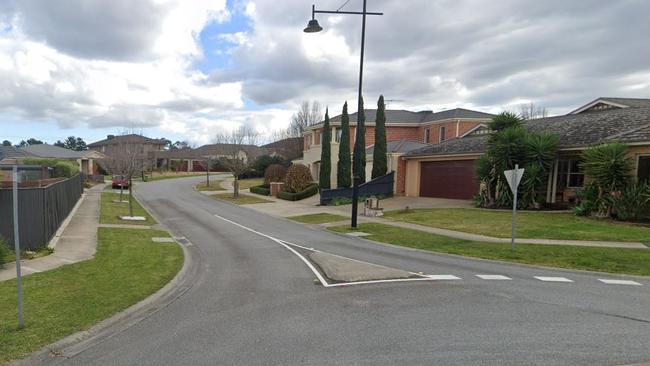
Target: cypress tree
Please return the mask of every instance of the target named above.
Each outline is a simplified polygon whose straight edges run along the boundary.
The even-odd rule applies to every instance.
[[[373,157],[372,180],[387,173],[387,152],[386,129],[385,125],[386,121],[384,99],[383,95],[380,95],[377,106],[378,106],[377,110],[375,126],[375,142],[373,152]]]
[[[321,157],[320,166],[319,179],[319,183],[320,189],[330,189],[331,175],[331,131],[329,118],[328,113],[328,109],[326,109],[325,117],[322,135]]]
[[[361,107],[357,114],[357,127],[360,132],[360,138],[358,142],[359,146],[355,141],[355,159],[357,152],[359,155],[359,167],[358,165],[359,170],[360,184],[364,183],[366,180],[366,164],[365,141],[365,119],[364,104],[362,97],[360,103]]]
[[[341,120],[341,133],[338,156],[337,169],[337,188],[347,188],[351,186],[351,167],[350,136],[349,117],[347,107],[347,101],[344,103]]]

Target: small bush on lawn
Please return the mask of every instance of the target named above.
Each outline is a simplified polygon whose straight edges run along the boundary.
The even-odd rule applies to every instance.
[[[0,268],[2,268],[3,267],[5,262],[5,258],[9,255],[10,251],[6,243],[3,238],[0,237]]]
[[[270,195],[270,185],[268,184],[262,184],[264,185],[254,186],[250,188],[250,192],[256,194],[268,196]]]
[[[290,192],[284,191],[278,192],[278,198],[291,201],[296,201],[301,200],[305,198],[310,197],[318,193],[319,189],[319,185],[315,183],[312,183],[305,189],[299,192]]]
[[[624,221],[637,221],[646,217],[647,214],[650,213],[650,188],[647,184],[634,182],[629,184],[616,195],[612,196],[611,201],[614,214],[616,219]]]
[[[284,188],[285,192],[296,193],[301,192],[311,185],[313,181],[310,170],[307,166],[300,164],[293,164],[287,171],[284,183],[285,183]]]
[[[287,169],[283,165],[277,164],[272,164],[266,168],[264,175],[264,182],[268,184],[272,182],[283,182],[285,178],[287,173]]]

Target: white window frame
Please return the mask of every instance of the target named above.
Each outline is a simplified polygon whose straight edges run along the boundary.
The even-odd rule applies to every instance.
[[[445,137],[446,133],[446,126],[440,126],[439,129],[439,143],[446,141]]]
[[[430,128],[426,128],[424,131],[424,141],[422,141],[426,144],[429,144],[430,142]]]

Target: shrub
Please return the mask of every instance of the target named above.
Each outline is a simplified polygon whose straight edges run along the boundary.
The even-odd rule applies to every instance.
[[[250,192],[256,194],[268,196],[270,195],[270,185],[268,184],[262,184],[264,185],[254,186],[250,188]]]
[[[307,188],[313,181],[310,170],[307,166],[300,164],[293,164],[287,171],[284,183],[284,191],[292,193],[300,192]]]
[[[626,221],[637,221],[645,217],[650,211],[650,190],[648,185],[644,183],[630,183],[617,194],[611,196],[611,202],[615,217],[619,220]]]
[[[73,176],[79,173],[79,169],[77,165],[73,163],[65,161],[59,161],[54,165],[53,170],[52,176],[56,178],[59,177],[63,177],[68,178]]]
[[[27,158],[23,161],[25,165],[38,165],[44,167],[49,167],[53,168],[52,175],[53,178],[63,177],[68,178],[73,176],[79,173],[79,169],[78,165],[74,162],[67,160],[50,159],[38,158]]]
[[[5,262],[5,258],[9,255],[10,251],[8,246],[2,237],[0,237],[0,268],[2,268],[3,267]]]
[[[301,200],[305,198],[313,196],[319,192],[319,185],[315,183],[311,183],[311,184],[307,186],[304,190],[297,192],[290,192],[284,191],[278,192],[278,198],[291,201],[296,201]]]
[[[277,164],[272,164],[267,167],[264,173],[264,182],[268,184],[268,183],[273,182],[283,182],[285,178],[287,173],[287,169],[283,165]]]
[[[583,161],[581,165],[586,175],[592,178],[594,182],[598,185],[601,195],[606,193],[618,191],[624,188],[630,180],[632,171],[633,163],[631,159],[627,156],[627,146],[619,142],[615,142],[590,148],[583,152]]]

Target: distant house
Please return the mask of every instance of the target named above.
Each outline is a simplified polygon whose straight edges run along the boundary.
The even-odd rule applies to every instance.
[[[546,200],[550,203],[572,202],[575,198],[576,192],[584,186],[585,178],[579,164],[580,153],[591,146],[614,141],[621,141],[629,146],[629,155],[634,161],[634,171],[637,178],[642,181],[648,181],[650,177],[650,99],[626,98],[599,98],[565,115],[531,120],[525,122],[524,127],[531,131],[554,133],[559,137],[559,151],[546,187]],[[406,195],[463,199],[470,199],[479,191],[479,184],[475,177],[475,160],[486,151],[489,132],[484,128],[478,128],[464,137],[410,151],[402,157],[406,163]]]
[[[91,143],[87,145],[89,149],[100,152],[109,157],[115,157],[122,145],[126,144],[135,146],[134,151],[143,156],[147,156],[151,151],[160,151],[164,150],[165,142],[163,139],[154,139],[134,134],[127,135],[108,135],[106,139]]]
[[[35,145],[29,145],[19,149],[33,157],[75,161],[78,165],[80,170],[83,174],[90,175],[94,175],[98,174],[98,166],[96,161],[105,158],[105,155],[96,151],[89,150],[87,151],[77,151],[64,148],[57,146],[46,144],[39,144]]]
[[[261,146],[261,148],[266,149],[269,155],[279,156],[286,160],[292,160],[300,158],[303,154],[304,143],[303,142],[303,137],[292,137],[283,139]]]
[[[232,156],[235,149],[238,150],[237,153],[244,161],[253,160],[259,156],[269,154],[269,150],[265,148],[251,145],[213,144],[209,144],[193,149],[188,149],[153,151],[149,153],[149,158],[153,161],[156,168],[192,172],[201,172],[206,171],[207,163],[208,158],[215,160],[224,157]]]
[[[404,110],[386,110],[386,132],[387,142],[407,141],[411,143],[428,145],[435,144],[462,137],[470,131],[490,120],[494,115],[488,113],[460,108],[437,112],[427,111],[416,112]],[[303,159],[299,162],[306,165],[310,168],[313,178],[318,180],[322,147],[323,121],[307,128],[304,133],[304,150]],[[330,119],[330,123],[332,131],[331,152],[331,186],[336,187],[336,180],[339,145],[342,132],[341,125],[341,114]],[[365,109],[365,148],[373,146],[375,138],[375,127],[376,109]],[[350,147],[352,152],[354,146],[357,121],[357,112],[349,114],[350,120]],[[397,184],[396,193],[404,192],[405,170],[398,169],[404,165],[395,166]],[[366,172],[371,172],[372,162],[366,160]],[[367,173],[365,178],[370,179],[371,174]],[[409,146],[402,144],[402,148]]]
[[[11,146],[0,146],[0,165],[10,165],[19,164],[21,159],[25,157],[33,157],[35,156],[26,151],[22,149]]]

